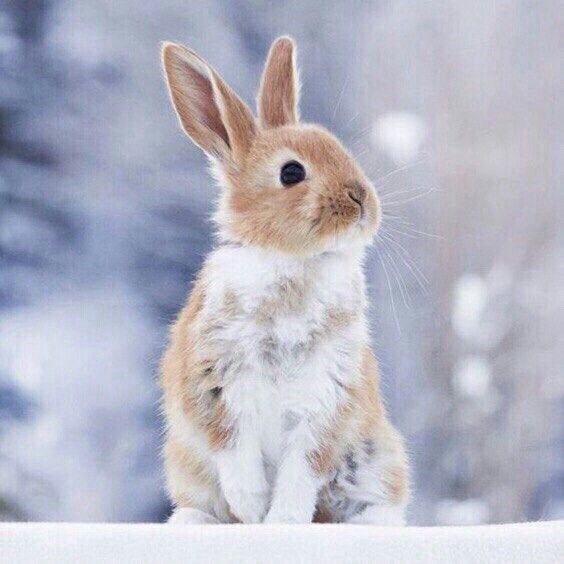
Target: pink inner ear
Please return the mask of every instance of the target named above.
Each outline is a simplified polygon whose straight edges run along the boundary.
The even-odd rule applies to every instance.
[[[214,132],[230,147],[229,138],[226,130],[224,126],[218,109],[214,99],[213,89],[210,80],[191,67],[189,73],[191,84],[191,95],[194,106],[194,117],[206,127]]]

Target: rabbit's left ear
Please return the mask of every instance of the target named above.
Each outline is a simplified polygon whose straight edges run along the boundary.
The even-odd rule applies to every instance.
[[[257,107],[260,126],[264,128],[271,128],[296,123],[299,119],[298,109],[299,87],[299,79],[295,61],[295,48],[293,40],[289,37],[283,36],[275,40],[270,49],[262,76],[257,99]]]

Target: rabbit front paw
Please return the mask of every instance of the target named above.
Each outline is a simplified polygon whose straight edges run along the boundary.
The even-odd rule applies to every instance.
[[[266,512],[269,498],[267,490],[263,491],[254,492],[242,489],[232,489],[223,492],[229,505],[232,514],[240,521],[248,524],[261,522]]]
[[[271,524],[286,524],[309,523],[312,521],[312,514],[308,507],[295,505],[284,505],[278,504],[270,509],[264,520],[264,523]]]
[[[180,507],[175,510],[168,520],[168,524],[218,524],[219,522],[216,518],[209,514],[194,508],[184,508]]]

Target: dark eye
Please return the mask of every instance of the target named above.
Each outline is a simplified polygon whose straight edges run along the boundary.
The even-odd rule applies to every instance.
[[[287,186],[295,184],[300,182],[304,180],[306,175],[305,169],[303,165],[296,161],[289,161],[282,166],[280,174],[280,180],[283,185]]]

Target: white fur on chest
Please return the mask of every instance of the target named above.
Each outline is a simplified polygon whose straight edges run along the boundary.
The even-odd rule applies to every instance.
[[[285,438],[303,419],[333,414],[342,395],[344,386],[357,376],[359,351],[366,338],[364,314],[364,292],[359,256],[330,255],[304,260],[275,255],[256,249],[223,246],[211,255],[207,265],[208,286],[202,318],[221,315],[221,309],[227,293],[237,300],[237,312],[220,320],[214,337],[221,351],[223,398],[230,413],[259,436],[266,458],[275,465],[284,447]],[[334,322],[337,315],[341,317],[341,326]]]

